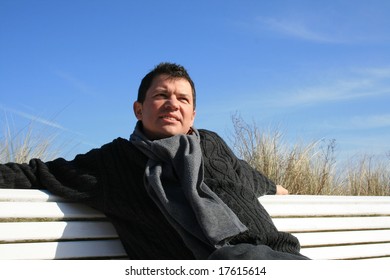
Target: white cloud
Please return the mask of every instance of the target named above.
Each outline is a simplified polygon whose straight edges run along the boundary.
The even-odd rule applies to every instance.
[[[315,128],[319,130],[326,131],[332,131],[336,133],[335,131],[349,132],[351,131],[376,129],[390,127],[390,114],[373,114],[369,115],[358,115],[340,118],[335,119],[331,120],[324,120],[321,122],[315,122]]]
[[[297,4],[292,5],[287,4],[281,5],[271,14],[268,10],[261,11],[263,14],[255,18],[256,27],[260,27],[273,33],[289,37],[318,43],[367,44],[389,43],[389,38],[388,26],[390,22],[387,14],[389,9],[388,1],[372,1],[368,4],[363,1],[356,2],[358,1],[340,1],[344,3],[334,3],[330,5],[325,1],[305,1],[309,2],[302,5]]]
[[[58,70],[54,72],[56,75],[70,84],[80,92],[87,95],[91,96],[95,96],[97,95],[95,91],[89,86],[85,83],[84,82],[68,73],[63,72],[63,71]]]
[[[59,124],[50,120],[34,115],[24,112],[10,108],[5,107],[0,105],[0,108],[5,111],[8,112],[12,113],[19,116],[27,119],[33,122],[41,123],[42,124],[55,128],[62,130],[68,130]]]
[[[360,116],[356,116],[351,119],[351,127],[357,129],[369,129],[376,128],[389,127],[390,125],[390,114],[382,114],[380,115]]]
[[[58,123],[48,119],[35,115],[11,108],[4,106],[0,104],[0,109],[4,111],[6,113],[10,113],[19,116],[32,122],[32,124],[39,124],[53,128],[60,130],[58,131],[69,133],[73,135],[72,137],[76,136],[77,134],[77,139],[81,142],[78,144],[82,144],[91,147],[95,147],[97,146],[93,144],[86,141],[84,141],[80,140],[80,137],[84,137],[86,136],[82,133],[75,131],[69,129],[65,127]]]
[[[268,100],[267,103],[269,106],[282,107],[307,106],[319,104],[323,104],[325,102],[333,102],[351,100],[360,98],[378,96],[390,93],[390,85],[388,81],[390,77],[390,68],[370,68],[366,69],[360,69],[346,74],[346,77],[335,78],[332,80],[325,80],[319,85],[308,86],[287,91],[283,96],[278,95],[276,99]]]
[[[275,32],[309,41],[323,43],[339,43],[343,41],[331,36],[327,35],[315,30],[306,23],[301,20],[293,20],[269,18],[262,17],[258,17],[257,21],[261,22],[267,28]]]
[[[390,67],[375,67],[377,68],[372,68],[356,69],[355,71],[363,75],[366,75],[372,78],[379,79],[386,79],[390,78]]]

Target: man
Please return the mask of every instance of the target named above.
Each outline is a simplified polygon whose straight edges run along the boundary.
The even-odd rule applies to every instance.
[[[269,215],[257,200],[257,196],[286,192],[284,188],[277,186],[243,161],[239,160],[217,134],[206,130],[197,130],[193,125],[196,113],[196,93],[194,83],[183,66],[170,63],[161,63],[143,78],[139,88],[137,101],[132,105],[138,122],[129,140],[119,138],[99,148],[82,155],[77,155],[73,161],[67,161],[61,158],[45,163],[38,159],[33,159],[27,164],[8,163],[0,166],[0,188],[44,188],[54,193],[76,201],[85,203],[105,213],[115,226],[130,259],[308,259],[299,253],[299,241],[288,233],[278,232]]]

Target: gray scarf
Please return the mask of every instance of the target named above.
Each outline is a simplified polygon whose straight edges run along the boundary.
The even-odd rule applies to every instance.
[[[134,131],[129,140],[149,158],[145,171],[145,186],[148,193],[168,220],[172,224],[182,237],[184,241],[197,258],[207,258],[210,252],[222,245],[225,239],[246,231],[247,229],[233,212],[204,182],[204,172],[199,133],[195,128],[191,135],[179,135],[152,141],[146,138],[142,131],[142,123],[138,122]]]

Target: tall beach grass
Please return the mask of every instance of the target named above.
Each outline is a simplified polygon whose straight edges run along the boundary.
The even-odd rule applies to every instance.
[[[293,144],[286,142],[280,129],[275,129],[271,131],[260,131],[259,127],[254,124],[248,124],[237,114],[232,117],[234,131],[232,139],[234,149],[238,156],[247,161],[251,165],[276,183],[284,186],[293,194],[340,195],[390,195],[390,158],[389,154],[385,159],[367,155],[357,156],[348,160],[346,165],[338,163],[335,153],[336,140],[321,140],[308,143],[297,143]]]
[[[254,124],[249,124],[235,114],[232,118],[234,130],[232,137],[233,148],[237,155],[276,183],[282,185],[288,189],[291,194],[342,195],[377,195],[386,196],[390,195],[390,154],[380,159],[371,155],[362,155],[349,159],[347,164],[339,164],[335,155],[336,140],[321,140],[310,143],[289,143],[284,138],[283,132],[279,129],[260,131],[259,127]],[[23,163],[32,158],[40,158],[44,160],[52,160],[62,153],[67,143],[58,145],[57,133],[37,130],[32,122],[21,129],[15,130],[7,121],[3,128],[3,133],[0,137],[0,163],[13,162]]]
[[[23,127],[16,129],[14,125],[4,116],[4,122],[2,123],[3,129],[0,135],[0,163],[14,162],[19,163],[25,163],[34,158],[39,158],[43,160],[50,160],[56,158],[61,152],[61,146],[56,145],[58,144],[57,138],[58,133],[46,128],[42,129],[38,129],[38,126],[32,121],[28,123]]]

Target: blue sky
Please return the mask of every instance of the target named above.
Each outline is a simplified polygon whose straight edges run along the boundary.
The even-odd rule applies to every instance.
[[[248,122],[256,122],[261,129],[278,126],[290,142],[336,139],[338,154],[350,156],[361,153],[384,154],[390,151],[390,12],[390,0],[353,1],[310,1],[255,0],[181,1],[68,0],[0,0],[0,97],[1,125],[8,124],[18,131],[32,120],[37,131],[58,133],[57,141],[73,144],[64,156],[69,158],[120,137],[127,138],[133,130],[135,123],[132,107],[141,78],[158,63],[164,61],[176,62],[186,67],[196,84],[198,96],[196,127],[214,130],[228,140],[232,132],[231,116],[237,112]]]

